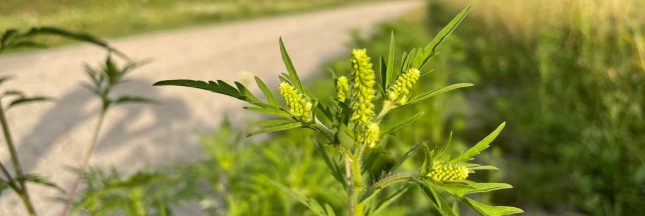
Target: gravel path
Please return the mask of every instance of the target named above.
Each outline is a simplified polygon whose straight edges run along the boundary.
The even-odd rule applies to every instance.
[[[235,111],[243,105],[236,100],[202,91],[176,87],[151,87],[152,83],[159,80],[183,78],[205,80],[222,79],[228,81],[243,79],[246,74],[254,74],[262,78],[275,88],[277,81],[277,75],[285,70],[279,55],[278,38],[282,35],[296,68],[303,77],[316,73],[323,62],[347,51],[346,46],[351,28],[367,31],[376,23],[402,14],[414,7],[421,5],[422,1],[398,1],[376,3],[302,14],[210,26],[202,26],[148,34],[113,40],[112,44],[135,59],[151,58],[154,62],[133,73],[128,82],[120,86],[118,93],[147,96],[159,100],[162,104],[155,106],[127,105],[111,110],[102,131],[102,137],[90,164],[103,167],[115,167],[124,172],[134,171],[146,164],[163,164],[178,160],[192,160],[200,158],[200,144],[197,133],[213,131],[225,113],[233,120],[240,117]],[[97,118],[98,101],[78,84],[86,80],[81,66],[84,61],[95,66],[106,55],[100,49],[83,45],[74,45],[34,52],[5,55],[0,58],[0,74],[14,74],[16,79],[2,85],[2,89],[21,89],[30,94],[38,94],[56,97],[56,102],[27,105],[7,113],[25,172],[43,174],[66,188],[70,187],[73,174],[66,170],[66,166],[77,166],[85,151]],[[31,186],[30,191],[39,212],[43,215],[53,215],[60,211],[61,205],[48,200],[62,194],[39,186]],[[24,215],[22,205],[13,192],[6,191],[0,199],[0,215]],[[0,158],[5,165],[11,163],[3,143]]]

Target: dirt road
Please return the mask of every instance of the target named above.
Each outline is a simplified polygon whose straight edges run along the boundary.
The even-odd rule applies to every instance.
[[[103,128],[100,142],[91,161],[92,165],[107,167],[113,166],[124,172],[130,172],[140,168],[145,164],[163,164],[178,160],[192,160],[200,158],[200,143],[197,133],[213,131],[225,114],[233,119],[239,117],[238,110],[243,104],[232,99],[202,91],[176,87],[152,87],[151,84],[158,80],[182,78],[204,80],[222,79],[227,81],[243,79],[248,74],[254,74],[268,81],[271,87],[277,86],[277,75],[285,70],[279,55],[278,38],[282,36],[298,71],[305,77],[318,71],[322,63],[331,58],[348,51],[345,46],[350,38],[348,33],[352,29],[367,31],[376,23],[402,14],[414,7],[421,5],[422,1],[398,1],[376,3],[302,14],[209,26],[202,26],[148,34],[113,40],[112,44],[135,59],[151,58],[154,62],[133,73],[128,82],[119,87],[117,94],[124,93],[154,98],[162,103],[155,106],[127,105],[118,107],[110,112]],[[8,115],[24,168],[28,173],[37,173],[48,177],[65,188],[69,188],[74,175],[66,170],[66,166],[77,166],[90,141],[91,132],[97,120],[99,102],[78,84],[87,80],[82,70],[82,63],[98,64],[106,55],[100,49],[83,45],[74,45],[33,52],[0,56],[0,75],[13,74],[16,79],[2,85],[2,89],[20,89],[32,94],[38,94],[56,97],[56,102],[29,105],[10,110]],[[55,191],[37,186],[31,186],[30,190],[37,208],[42,215],[52,215],[60,211],[61,205],[49,200],[62,194]],[[13,192],[6,191],[0,199],[0,215],[24,215],[21,204]],[[3,143],[0,157],[5,164],[11,163]]]

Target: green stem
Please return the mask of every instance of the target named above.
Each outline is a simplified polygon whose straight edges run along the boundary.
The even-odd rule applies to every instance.
[[[17,185],[16,184],[15,180],[8,171],[4,165],[0,161],[0,169],[7,179],[8,186],[18,193],[21,193],[21,190],[19,186]]]
[[[392,102],[388,100],[386,100],[383,105],[382,109],[381,110],[377,116],[375,120],[375,123],[380,123],[388,112],[397,107],[395,106],[397,105],[392,104]]]
[[[410,172],[405,172],[397,173],[390,175],[380,180],[372,185],[370,189],[373,190],[379,190],[384,188],[392,184],[406,180],[406,179],[415,178],[419,176],[419,171],[408,171]]]
[[[314,123],[311,128],[320,132],[327,138],[331,141],[335,140],[334,139],[334,135],[333,131],[323,124],[322,123],[318,118],[314,118]]]
[[[7,121],[5,114],[5,110],[0,103],[0,123],[2,126],[3,133],[9,150],[14,168],[18,177],[23,176],[23,171],[18,158],[17,152],[12,139]],[[17,181],[20,186],[20,192],[17,191],[23,202],[29,214],[33,216],[37,214],[34,207],[28,192],[25,182],[24,178]]]
[[[353,190],[354,198],[353,196],[354,208],[354,216],[362,216],[364,213],[364,207],[362,203],[361,203],[359,199],[359,195],[362,193],[364,185],[363,182],[361,170],[361,165],[360,161],[361,155],[359,154],[355,154],[351,161],[351,167],[353,176]]]
[[[107,109],[104,107],[101,111],[97,124],[93,132],[92,141],[90,146],[85,154],[84,158],[81,164],[80,172],[73,184],[72,187],[67,195],[65,203],[63,210],[60,215],[65,216],[67,213],[72,202],[74,195],[80,184],[81,179],[85,173],[90,159],[93,152],[98,142],[98,136],[99,138],[101,128],[105,118],[106,112],[107,114]]]
[[[348,199],[348,204],[349,216],[354,216],[354,203],[353,192],[354,192],[352,172],[350,155],[349,154],[345,156],[345,161],[346,181],[346,187]]]

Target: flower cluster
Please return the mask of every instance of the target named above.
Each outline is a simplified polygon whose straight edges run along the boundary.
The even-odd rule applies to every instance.
[[[349,91],[349,87],[348,80],[345,76],[340,76],[337,80],[337,86],[336,84],[337,90],[337,97],[338,101],[343,102],[345,102],[347,95]]]
[[[363,132],[362,135],[357,137],[358,142],[370,148],[374,148],[375,147],[380,135],[380,129],[378,124],[374,123],[370,123],[370,125],[364,130],[364,134]]]
[[[426,175],[431,178],[435,181],[440,182],[449,181],[464,180],[469,176],[469,169],[462,165],[448,164],[434,164],[431,171]]]
[[[301,120],[305,122],[312,122],[313,120],[312,108],[313,106],[311,102],[307,101],[303,95],[297,92],[297,90],[291,85],[285,82],[282,82],[279,87],[279,90],[286,103],[289,108],[289,113],[297,119]]]
[[[416,83],[420,76],[420,72],[417,68],[412,68],[407,71],[397,78],[393,85],[389,87],[387,94],[388,100],[393,102],[398,105],[403,105],[407,102],[410,91],[413,85]]]
[[[351,107],[353,112],[351,121],[359,127],[367,127],[375,114],[373,110],[375,105],[371,102],[375,95],[375,91],[373,87],[375,83],[375,78],[374,71],[370,62],[370,59],[367,55],[365,49],[354,49],[352,52],[352,74],[354,79],[353,82],[352,95],[354,100]]]

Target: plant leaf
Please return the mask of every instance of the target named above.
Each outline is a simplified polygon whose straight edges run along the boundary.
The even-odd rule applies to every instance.
[[[52,188],[62,192],[64,192],[64,190],[53,182],[44,177],[33,174],[27,174],[20,176],[16,176],[16,180],[18,181],[25,182],[29,182],[33,183],[38,184]]]
[[[265,96],[269,104],[270,104],[276,107],[279,107],[279,104],[272,92],[269,90],[267,86],[259,77],[255,76],[255,80],[258,86],[261,90]]]
[[[113,104],[117,104],[134,103],[143,103],[156,104],[157,102],[155,100],[143,97],[133,96],[122,96],[115,100],[114,100]]]
[[[300,80],[297,74],[295,67],[294,67],[290,57],[289,56],[284,45],[282,38],[280,38],[279,41],[281,56],[284,63],[287,69],[291,83],[302,93],[304,94],[305,92]]]
[[[390,38],[389,49],[387,62],[386,73],[385,77],[383,77],[383,89],[387,91],[388,86],[393,79],[395,79],[396,72],[394,70],[394,66],[395,46],[395,42],[394,33],[395,32],[391,31]]]
[[[396,171],[404,162],[418,151],[423,145],[423,143],[418,143],[404,154],[390,170],[390,172]]]
[[[488,192],[496,190],[507,189],[512,188],[512,185],[504,183],[479,183],[471,181],[463,180],[464,181],[448,182],[441,184],[439,184],[436,186],[445,191],[458,198],[461,198],[468,194]]]
[[[422,190],[422,191],[431,201],[440,214],[446,216],[456,216],[453,212],[451,208],[435,190],[424,182],[417,180],[416,181],[417,183]]]
[[[466,161],[471,159],[482,151],[489,147],[491,142],[496,138],[505,126],[505,122],[501,124],[494,130],[494,131],[465,152],[458,157],[450,161],[450,163],[458,163]]]
[[[320,216],[332,216],[336,214],[332,211],[333,212],[328,212],[329,210],[333,210],[329,207],[324,207],[319,204],[315,199],[304,196],[299,194],[295,192],[289,188],[277,182],[269,180],[271,181],[269,182],[287,194],[292,198],[298,201],[307,207],[316,214]]]
[[[408,187],[401,187],[401,188],[397,190],[393,193],[389,195],[379,202],[376,206],[373,212],[374,215],[378,215],[378,213],[384,209],[399,198],[400,197],[410,188]]]
[[[447,38],[458,26],[461,22],[466,16],[470,12],[471,6],[465,8],[457,15],[445,26],[439,32],[431,41],[430,43],[423,48],[418,50],[411,67],[417,68],[421,69],[420,68],[424,67],[430,58],[437,54],[437,52],[440,46]]]
[[[399,128],[414,121],[420,117],[424,114],[424,112],[420,112],[414,115],[397,121],[393,123],[386,125],[383,129],[383,133],[382,131],[381,136],[390,133]]]
[[[297,122],[291,119],[271,119],[269,120],[262,120],[255,123],[255,125],[263,127],[268,127],[280,125],[288,123],[290,123]]]
[[[482,215],[489,216],[498,216],[514,214],[522,213],[525,212],[521,209],[515,207],[505,206],[494,206],[483,204],[469,198],[465,198],[461,199],[468,205],[480,214]]]
[[[8,105],[7,109],[9,109],[16,106],[21,105],[27,104],[33,102],[48,101],[52,99],[53,98],[41,96],[36,96],[34,97],[22,97],[14,100]]]
[[[325,163],[336,180],[338,180],[344,188],[346,186],[344,177],[342,172],[335,161],[330,158],[327,152],[322,144],[316,139],[312,139],[314,144],[316,148],[316,150],[319,154],[323,158]]]
[[[447,92],[453,90],[466,87],[470,87],[474,85],[470,83],[457,83],[459,84],[454,84],[437,89],[427,92],[423,93],[412,98],[411,98],[409,102],[404,105],[405,106],[420,102],[431,97]]]
[[[25,37],[29,37],[35,35],[43,34],[56,35],[75,40],[86,42],[102,47],[111,52],[115,53],[121,57],[125,59],[130,59],[123,53],[111,46],[105,41],[101,39],[90,34],[79,32],[73,32],[62,29],[61,28],[45,26],[46,27],[36,27],[32,28],[22,36]]]
[[[290,114],[282,110],[276,109],[267,108],[259,107],[242,107],[245,109],[251,111],[262,113],[269,115],[280,117],[289,118],[292,116]]]
[[[301,122],[295,122],[291,123],[287,123],[279,125],[268,127],[258,130],[252,132],[247,135],[247,137],[248,137],[264,133],[274,132],[279,131],[292,129],[302,127],[304,124]]]

